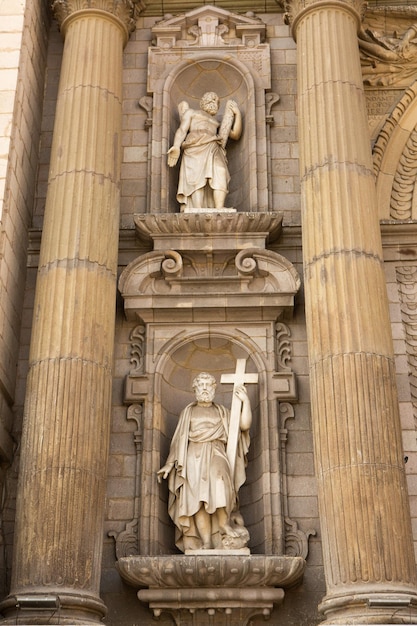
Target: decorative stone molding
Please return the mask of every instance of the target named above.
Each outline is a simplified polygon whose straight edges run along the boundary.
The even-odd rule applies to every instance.
[[[145,325],[139,323],[132,331],[130,336],[131,344],[131,357],[130,361],[133,365],[133,367],[130,371],[130,375],[142,375],[145,371],[145,351],[146,329]]]
[[[259,18],[240,15],[212,6],[201,7],[181,16],[169,18],[158,23],[152,28],[152,32],[156,38],[156,45],[149,50],[149,62],[150,66],[149,83],[150,90],[154,91],[156,82],[169,67],[176,64],[183,55],[203,54],[213,50],[234,52],[238,58],[253,65],[259,76],[265,83],[264,88],[270,87],[269,46],[263,43],[265,36],[266,26]]]
[[[145,214],[137,214],[134,218],[138,236],[146,242],[154,241],[154,250],[162,250],[173,246],[172,237],[181,237],[181,245],[184,250],[188,236],[191,244],[187,246],[190,250],[192,245],[196,245],[196,240],[207,241],[210,236],[218,249],[224,249],[225,243],[229,249],[232,244],[234,249],[239,249],[251,244],[255,246],[276,241],[282,232],[282,215],[274,212],[258,213],[243,212],[239,213],[221,213],[214,211],[209,213]]]
[[[288,326],[282,322],[278,322],[275,327],[276,335],[276,369],[279,371],[287,371],[291,369],[289,365],[292,354],[292,349],[290,341],[291,332]]]
[[[139,14],[145,7],[143,0],[53,0],[52,5],[52,9],[59,24],[63,28],[64,21],[72,15],[78,12],[84,12],[92,9],[98,11],[103,11],[113,15],[119,19],[125,26],[129,32],[133,32],[136,26],[136,21]]]
[[[242,45],[252,48],[258,46],[262,43],[265,36],[266,27],[258,17],[234,14],[217,7],[207,6],[190,11],[185,20],[183,16],[169,18],[158,23],[151,29],[156,38],[156,47],[163,49],[175,47],[186,47],[190,46],[205,47],[231,46]]]
[[[417,128],[414,128],[409,137],[403,151],[394,177],[390,205],[390,217],[399,220],[406,220],[412,218],[413,200],[416,186],[417,176]]]
[[[292,264],[279,254],[265,249],[265,241],[276,239],[281,228],[281,217],[273,213],[231,213],[226,215],[216,213],[142,215],[135,218],[139,236],[154,241],[154,251],[140,257],[126,268],[120,277],[120,289],[124,298],[126,314],[134,320],[139,309],[144,322],[152,320],[156,312],[174,307],[181,307],[185,313],[184,301],[189,303],[188,310],[202,308],[223,310],[226,303],[234,301],[234,305],[227,315],[232,316],[240,307],[251,308],[261,308],[275,319],[284,312],[292,309],[294,296],[300,285],[300,279]]]
[[[288,516],[285,519],[285,554],[288,556],[300,557],[306,560],[309,550],[309,537],[317,535],[315,529],[310,529],[306,532],[299,529],[297,522],[292,520]]]
[[[306,559],[309,551],[309,538],[316,535],[316,531],[312,528],[305,532],[298,528],[297,522],[291,519],[288,514],[288,480],[286,447],[288,438],[288,430],[286,426],[287,420],[295,417],[294,406],[287,402],[279,402],[279,419],[280,427],[279,431],[280,443],[280,454],[283,489],[282,497],[285,528],[285,554],[288,556],[294,556]],[[285,345],[285,353],[291,354],[290,343],[286,340],[281,341],[281,337],[290,337],[290,329],[284,324],[278,322],[279,345]]]
[[[153,101],[152,97],[148,96],[143,96],[138,102],[139,106],[147,113],[147,118],[145,122],[145,128],[149,130],[152,126],[152,113]]]
[[[380,132],[373,148],[373,158],[375,175],[378,176],[383,158],[386,153],[388,144],[395,131],[401,125],[401,120],[408,110],[411,104],[416,101],[417,95],[417,80],[407,89],[389,116]]]
[[[233,3],[226,0],[216,0],[212,3],[219,7],[230,7],[232,3],[234,11],[239,13],[253,15],[254,9],[267,13],[276,12],[277,8],[277,0],[262,0],[262,4],[260,8],[257,4],[255,7],[253,0],[233,0]],[[190,0],[164,0],[163,5],[165,14],[177,15],[189,9],[191,4]],[[147,16],[153,16],[160,17],[161,13],[161,3],[155,2],[151,0],[144,0],[146,7],[144,14]]]
[[[138,556],[119,559],[117,566],[122,577],[138,589],[138,598],[148,604],[158,618],[162,612],[169,612],[178,624],[195,624],[197,619],[200,625],[212,624],[214,617],[217,623],[229,626],[243,626],[249,623],[250,618],[261,614],[267,620],[274,605],[281,604],[284,598],[284,589],[296,586],[301,582],[305,567],[305,561],[300,557],[292,557],[265,555],[235,556],[234,555],[183,555],[154,557]],[[150,589],[139,589],[145,585]]]
[[[140,512],[141,482],[141,469],[142,455],[143,433],[143,404],[132,404],[127,411],[127,420],[132,420],[136,422],[136,428],[133,435],[136,452],[135,492],[134,495],[134,515],[131,521],[126,524],[125,530],[119,533],[116,531],[109,531],[108,536],[114,538],[115,542],[116,557],[119,559],[130,556],[139,554],[138,519]]]
[[[126,557],[118,561],[117,566],[123,577],[133,585],[166,588],[193,588],[213,586],[224,587],[230,587],[277,586],[287,588],[292,587],[299,583],[305,567],[304,559],[299,557],[293,558],[283,556],[216,554],[203,554],[199,555],[168,555],[162,558],[148,557],[141,555],[134,557]]]
[[[405,331],[405,336],[409,370],[409,379],[414,419],[415,424],[417,429],[417,286],[417,265],[396,267],[396,274],[401,304],[401,313]]]
[[[414,192],[417,176],[414,159],[417,149],[417,80],[403,95],[383,125],[376,140],[373,150],[373,166],[376,178],[379,212],[380,219],[395,219],[400,220],[413,218],[415,214],[415,207],[416,201]]]

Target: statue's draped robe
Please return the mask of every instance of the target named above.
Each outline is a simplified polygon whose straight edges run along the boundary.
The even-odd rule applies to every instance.
[[[229,428],[230,412],[221,405],[213,404],[211,414],[198,419],[197,424],[192,426],[191,421],[192,412],[197,403],[192,403],[182,411],[171,443],[167,464],[175,464],[170,474],[168,483],[169,491],[168,513],[176,525],[176,544],[180,550],[184,551],[184,535],[186,536],[185,549],[200,549],[202,544],[193,517],[202,505],[211,516],[212,524],[212,538],[214,547],[221,547],[221,538],[219,532],[216,510],[224,507],[229,515],[237,508],[237,494],[246,477],[245,469],[250,440],[248,431],[240,431],[234,478],[231,477],[230,465],[226,455],[226,447]]]
[[[219,123],[214,119],[205,118],[201,120],[193,121],[193,125],[181,147],[183,151],[178,184],[177,199],[180,204],[190,208],[202,208],[193,206],[191,196],[196,190],[208,187],[208,191],[215,189],[227,192],[230,179],[225,149],[221,145],[221,140],[217,133]],[[205,193],[205,204],[208,209],[214,206],[212,193]],[[199,124],[203,128],[198,128]]]

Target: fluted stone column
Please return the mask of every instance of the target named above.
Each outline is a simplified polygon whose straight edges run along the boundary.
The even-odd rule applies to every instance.
[[[8,623],[15,623],[16,603],[20,604],[19,623],[65,623],[99,623],[106,610],[98,595],[103,537],[104,498],[109,439],[118,242],[122,96],[122,53],[135,19],[135,3],[129,0],[55,0],[53,4],[65,41],[54,131],[50,172],[37,283],[22,441],[11,593],[1,607]],[[58,611],[53,615],[47,607],[55,597]]]
[[[288,0],[287,9],[298,51],[300,158],[302,189],[302,222],[313,428],[327,594],[320,608],[329,624],[412,623],[417,617],[416,572],[402,446],[394,363],[370,145],[357,40],[361,7],[360,0]]]

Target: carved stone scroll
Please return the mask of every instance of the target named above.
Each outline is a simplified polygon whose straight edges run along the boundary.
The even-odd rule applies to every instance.
[[[414,197],[417,179],[417,127],[411,133],[405,146],[399,162],[397,170],[394,177],[392,191],[390,206],[390,215],[393,219],[402,220],[411,219],[413,211]]]
[[[409,369],[409,380],[415,425],[417,430],[417,286],[417,266],[414,265],[410,266],[396,267],[396,273],[401,303],[401,313],[405,331],[406,346]]]
[[[140,513],[141,481],[142,441],[143,417],[143,404],[134,404],[129,407],[127,411],[127,420],[132,420],[136,422],[136,428],[133,434],[136,452],[136,466],[135,481],[134,504],[134,515],[131,521],[126,524],[125,530],[119,533],[116,531],[109,531],[108,536],[114,538],[116,554],[117,559],[139,554],[138,521]]]

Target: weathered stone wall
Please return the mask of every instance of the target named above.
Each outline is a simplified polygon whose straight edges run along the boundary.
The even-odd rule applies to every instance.
[[[1,320],[0,337],[0,396],[0,449],[3,460],[10,460],[12,453],[12,443],[7,434],[11,426],[12,415],[10,410],[14,400],[14,391],[26,263],[28,237],[27,232],[30,225],[33,205],[34,185],[38,160],[38,145],[43,103],[42,99],[48,30],[48,13],[45,0],[30,3],[22,2],[17,3],[10,0],[1,3],[0,12],[1,45],[0,52],[0,216],[1,223],[0,244],[0,316]]]
[[[13,168],[4,172],[5,197],[2,235],[5,245],[0,271],[9,252],[16,292],[6,290],[11,297],[0,302],[10,303],[4,319],[10,320],[3,341],[10,335],[10,349],[0,354],[9,354],[3,384],[12,398],[14,387],[13,368],[18,348],[17,337],[22,306],[23,315],[15,411],[19,419],[23,409],[24,392],[40,229],[42,225],[56,97],[63,43],[55,23],[50,30],[37,185],[33,185],[41,104],[34,110],[33,103],[42,103],[43,73],[45,50],[42,2],[38,0],[27,13],[26,20],[42,15],[25,33],[37,38],[30,64],[24,64],[27,74],[18,82],[16,65],[15,84],[22,103],[21,110],[31,131],[24,140],[24,124],[12,126],[6,141],[11,149]],[[308,563],[303,586],[287,594],[283,607],[274,613],[270,623],[286,626],[312,626],[318,622],[317,605],[325,592],[313,457],[309,396],[308,363],[303,297],[301,292],[297,298],[294,317],[288,324],[291,331],[292,367],[297,376],[299,395],[294,418],[287,421],[288,514],[304,532],[317,531],[310,537]],[[114,540],[106,533],[122,531],[134,515],[134,499],[136,464],[135,422],[127,419],[123,398],[124,379],[131,368],[131,332],[134,326],[125,319],[122,302],[119,297],[115,339],[112,428],[105,523],[102,587],[102,596],[110,611],[105,622],[114,626],[152,623],[151,613],[137,599],[135,590],[123,583],[115,568]],[[273,123],[270,128],[272,210],[284,212],[284,234],[274,249],[291,261],[302,276],[296,97],[296,68],[295,45],[281,13],[258,14],[266,23],[272,63],[272,91],[280,97],[272,109]],[[146,97],[147,51],[151,41],[151,28],[157,17],[141,17],[125,49],[123,79],[123,133],[122,137],[120,271],[145,249],[133,234],[133,214],[146,211],[148,182],[148,118]],[[417,376],[415,365],[414,321],[409,293],[416,290],[417,256],[414,244],[412,255],[401,252],[388,226],[384,233],[387,284],[391,306],[391,318],[395,345],[407,472],[415,533],[417,539],[417,449],[416,438]],[[16,459],[10,477],[3,524],[10,563],[17,467]],[[26,231],[34,197],[36,201],[24,305],[22,287],[26,263]],[[19,440],[20,422],[17,418],[14,435]],[[0,12],[5,7],[17,6],[15,2],[2,2]],[[12,226],[12,215],[20,216],[18,225]],[[36,96],[27,99],[27,89],[35,90]],[[23,10],[16,18],[23,28]],[[29,145],[31,159],[24,158]],[[13,185],[12,173],[19,178]],[[22,163],[31,164],[26,172]],[[21,191],[13,196],[13,187]],[[162,618],[160,624],[172,622]],[[11,102],[12,93],[4,100]]]
[[[28,242],[28,230],[31,224],[38,160],[39,138],[42,115],[44,78],[46,66],[46,54],[48,38],[49,14],[46,0],[38,0],[33,2],[6,0],[0,4],[0,321],[0,462],[3,469],[12,460],[17,436],[9,433],[14,427],[14,410],[16,377],[26,273]],[[0,519],[0,590],[2,594],[6,591],[5,552],[10,543],[11,528],[9,512],[5,509]],[[0,488],[3,501],[7,498],[7,489],[2,468],[0,475]]]

